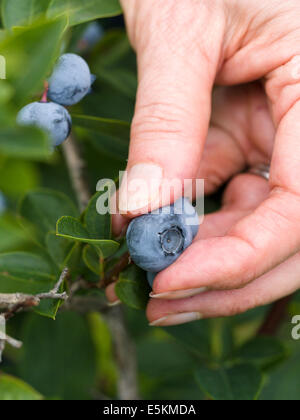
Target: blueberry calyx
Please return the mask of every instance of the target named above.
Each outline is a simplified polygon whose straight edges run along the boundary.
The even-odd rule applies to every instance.
[[[175,226],[173,226],[170,228],[165,230],[161,233],[159,233],[160,239],[160,243],[165,255],[175,255],[182,250],[183,250],[184,242],[184,236],[182,231],[179,227]]]

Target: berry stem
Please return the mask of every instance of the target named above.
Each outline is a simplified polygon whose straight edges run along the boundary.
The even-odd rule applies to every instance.
[[[49,87],[49,85],[47,81],[45,81],[44,84],[44,91],[40,102],[45,103],[47,103],[47,98]]]

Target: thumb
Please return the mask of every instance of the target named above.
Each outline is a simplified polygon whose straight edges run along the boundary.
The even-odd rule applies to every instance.
[[[211,105],[211,94],[221,54],[223,27],[214,13],[213,17],[206,8],[202,9],[199,17],[190,15],[191,10],[181,6],[179,12],[174,11],[173,15],[162,10],[154,16],[147,16],[148,22],[142,36],[136,36],[135,41],[137,53],[139,80],[135,114],[132,124],[131,139],[127,169],[119,193],[119,211],[130,216],[140,214],[167,204],[182,194],[183,179],[195,179],[199,165],[210,119]],[[163,185],[172,183],[176,180],[176,191],[171,197],[162,193]],[[177,2],[170,2],[174,7],[178,7]],[[151,34],[146,34],[150,26]],[[182,187],[178,188],[178,180]],[[168,21],[170,14],[172,21]],[[177,33],[183,34],[180,38]]]

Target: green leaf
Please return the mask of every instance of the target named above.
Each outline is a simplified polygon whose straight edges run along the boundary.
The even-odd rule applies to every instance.
[[[47,249],[54,263],[62,270],[67,266],[70,270],[75,264],[78,265],[78,261],[80,257],[80,253],[81,249],[80,244],[76,243],[75,244],[64,238],[58,237],[55,232],[48,232],[46,239],[46,243]]]
[[[102,69],[102,70],[99,76],[102,80],[109,83],[121,92],[133,100],[136,96],[137,86],[137,79],[136,74],[132,71],[126,69],[118,68],[112,69]]]
[[[32,254],[27,252],[16,252],[14,253],[0,254],[0,289],[1,293],[15,293],[17,292],[29,294],[37,294],[43,292],[47,292],[52,289],[58,279],[59,274],[54,264],[44,256]],[[59,301],[46,300],[41,302],[40,306],[35,310],[42,315],[54,318],[59,306]]]
[[[233,401],[252,400],[257,400],[261,391],[263,379],[259,370],[253,365],[242,364],[240,365],[236,365],[230,368],[226,368],[210,369],[203,366],[198,368],[195,374],[197,383],[202,391],[210,398],[214,400],[229,400]]]
[[[137,267],[133,265],[126,269],[120,274],[119,279],[115,287],[115,291],[120,300],[128,306],[137,309],[144,309],[147,305],[149,298],[149,294],[151,290],[145,277],[145,272]]]
[[[271,337],[256,337],[250,341],[245,344],[237,353],[237,358],[244,363],[249,363],[254,364],[260,368],[266,368],[274,365],[284,360],[288,355],[287,349],[281,341],[275,338]]]
[[[46,12],[49,6],[50,0],[2,0],[2,16],[4,25],[6,28],[10,28],[14,26],[26,25],[30,24],[39,16]]]
[[[72,114],[72,119],[74,126],[78,126],[92,130],[108,136],[117,140],[128,146],[128,142],[130,137],[130,124],[124,121],[115,120],[83,115]]]
[[[41,400],[43,399],[42,395],[35,390],[29,385],[21,380],[15,377],[5,374],[0,374],[0,400],[4,401],[5,400],[15,401],[26,400]]]
[[[41,242],[45,242],[45,237],[47,233],[56,230],[56,224],[58,219],[65,215],[79,216],[79,213],[70,199],[65,195],[59,192],[45,189],[38,189],[40,190],[33,191],[27,194],[22,200],[19,207],[19,214],[33,224],[38,230],[38,238]]]
[[[40,174],[38,169],[36,165],[32,162],[21,159],[10,159],[6,158],[3,165],[0,165],[0,190],[8,197],[19,199],[20,196],[37,187],[40,183]]]
[[[118,158],[126,159],[128,155],[128,150],[130,134],[130,124],[126,122],[122,121],[107,119],[96,117],[80,115],[74,114],[72,118],[74,126],[81,127],[87,129],[88,138],[95,147],[101,151],[107,153],[111,156],[115,156]]]
[[[101,251],[103,258],[106,258],[111,255],[115,253],[119,247],[119,243],[112,240],[96,239],[91,238],[87,230],[81,223],[79,220],[69,216],[65,216],[58,220],[57,225],[56,231],[57,235],[72,240],[91,244]]]
[[[19,157],[23,159],[38,160],[44,160],[50,157],[52,153],[51,143],[47,134],[35,127],[15,127],[11,128],[4,128],[0,130],[0,153],[10,157]]]
[[[70,25],[75,25],[100,18],[108,17],[117,15],[121,13],[120,5],[118,0],[84,0],[86,1],[78,0],[52,0],[49,6],[48,12],[48,16],[53,17],[62,14],[67,14],[69,18]]]
[[[61,18],[49,21],[42,21],[35,24],[33,26],[20,28],[7,36],[0,44],[1,55],[5,56],[6,62],[7,77],[15,89],[15,100],[22,104],[29,99],[32,94],[35,94],[38,89],[40,89],[56,58],[59,53],[59,49],[62,36],[67,24],[66,18],[62,17]]]
[[[0,217],[0,253],[8,252],[27,244],[28,239],[26,234],[14,217],[8,214],[6,214]]]
[[[183,343],[190,351],[199,357],[203,359],[210,359],[211,353],[211,349],[212,333],[211,324],[210,320],[200,320],[202,321],[190,323],[185,325],[173,326],[164,328],[165,331],[176,339]]]
[[[261,394],[260,400],[287,401],[299,401],[300,377],[300,350],[299,341],[292,341],[287,334],[289,347],[291,350],[291,356],[284,363],[268,374],[266,384]],[[290,334],[291,325],[287,319],[285,333]]]
[[[18,363],[19,375],[42,393],[47,398],[55,398],[77,400],[90,399],[92,391],[96,385],[95,380],[96,366],[94,348],[89,332],[89,326],[85,318],[73,312],[66,312],[58,314],[56,322],[44,318],[38,317],[33,314],[26,318],[20,338],[24,342],[20,363]]]
[[[19,25],[27,25],[31,23],[40,16],[46,14],[50,17],[55,17],[59,15],[65,14],[69,17],[70,25],[75,25],[95,19],[117,15],[121,13],[120,5],[118,0],[86,0],[83,2],[80,0],[2,0],[2,14],[5,27],[8,28]]]
[[[97,275],[100,275],[101,273],[100,260],[99,255],[95,248],[89,245],[86,245],[83,250],[83,259],[87,267]]]
[[[96,239],[109,239],[111,236],[111,216],[109,212],[103,215],[98,213],[97,208],[97,203],[99,199],[103,194],[108,194],[110,197],[110,191],[108,186],[108,191],[100,191],[95,194],[90,201],[84,215],[84,222],[87,230],[91,238]],[[106,204],[109,206],[109,203]]]

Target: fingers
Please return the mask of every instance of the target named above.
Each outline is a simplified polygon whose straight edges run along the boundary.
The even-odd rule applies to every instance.
[[[105,291],[106,297],[108,301],[110,306],[114,306],[120,304],[118,303],[122,303],[121,302],[115,292],[115,283],[113,283],[106,287]]]
[[[272,190],[269,198],[262,203],[258,209],[235,225],[228,233],[227,237],[210,239],[194,243],[182,256],[177,262],[159,275],[155,283],[155,292],[160,293],[173,290],[207,287],[225,289],[239,288],[270,270],[297,252],[300,248],[300,186],[298,178],[298,170],[300,155],[299,137],[300,133],[300,126],[298,117],[300,110],[300,100],[289,109],[288,113],[281,119],[277,132],[273,157],[270,182]]]
[[[228,233],[237,222],[253,212],[256,207],[258,207],[269,194],[269,186],[267,181],[261,177],[249,174],[243,174],[236,177],[231,181],[226,190],[224,196],[224,204],[221,211],[205,216],[204,222],[200,227],[198,235],[195,242],[186,250],[178,260],[165,270],[157,275],[153,287],[153,297],[161,299],[169,298],[176,299],[181,298],[183,293],[185,296],[187,289],[192,296],[194,289],[211,288],[216,288],[227,289],[225,280],[220,287],[211,281],[209,276],[217,273],[207,274],[207,271],[202,272],[198,271],[198,262],[210,257],[208,251],[213,252],[213,244],[225,239]],[[229,257],[221,254],[214,263],[218,266],[217,270],[222,271],[224,266],[228,263],[227,259],[231,262],[237,258],[238,253],[234,253]],[[203,254],[197,254],[197,246],[204,244],[212,244],[210,249],[203,247]],[[201,279],[205,276],[207,276],[206,284],[201,284]],[[176,287],[173,288],[169,287],[171,282],[176,283]],[[179,267],[180,271],[172,270],[175,266]],[[179,276],[180,280],[174,278]]]
[[[221,289],[231,289],[241,287],[268,271],[292,255],[298,250],[300,243],[299,227],[300,201],[292,194],[277,190],[255,211],[237,223],[228,233],[225,237],[197,241],[188,248],[174,264],[159,274],[154,285],[156,293],[162,293],[167,291],[205,287]]]
[[[265,94],[259,84],[252,84],[246,87],[216,88],[213,95],[213,106],[210,126],[205,144],[201,162],[197,174],[197,179],[204,179],[205,194],[209,194],[214,192],[234,175],[242,171],[245,167],[264,162],[269,162],[271,158],[275,130],[268,107]],[[118,236],[128,223],[127,219],[118,215],[113,218],[114,235]]]
[[[262,306],[294,293],[300,286],[300,255],[298,254],[293,257],[270,272],[259,278],[241,289],[226,291],[209,291],[190,298],[177,301],[165,300],[164,301],[152,299],[148,305],[147,316],[152,326],[162,326],[175,325],[199,319],[232,316],[241,313],[258,306]]]
[[[200,3],[192,2],[200,17],[195,21],[193,8],[179,8],[174,2],[166,1],[150,2],[146,0],[143,7],[139,6],[136,13],[147,13],[143,27],[138,16],[136,20],[134,44],[137,51],[139,80],[135,114],[133,120],[128,165],[127,186],[124,180],[121,187],[119,207],[122,212],[131,216],[146,212],[150,203],[152,209],[169,203],[175,197],[165,196],[161,197],[163,188],[175,179],[180,181],[179,191],[174,192],[174,196],[182,194],[183,180],[196,178],[209,123],[211,103],[211,93],[220,57],[224,25],[223,16],[217,10],[213,12]],[[147,7],[151,3],[152,7]]]
[[[224,206],[222,210],[208,215],[205,217],[204,222],[200,227],[197,239],[204,239],[210,237],[221,236],[225,235],[232,226],[235,223],[250,212],[263,201],[269,192],[268,184],[263,178],[256,176],[247,174],[243,174],[234,178],[229,184],[224,195]],[[107,297],[110,302],[114,302],[118,300],[114,292],[114,285],[111,285],[107,288],[106,293]],[[174,298],[179,298],[175,294]]]

